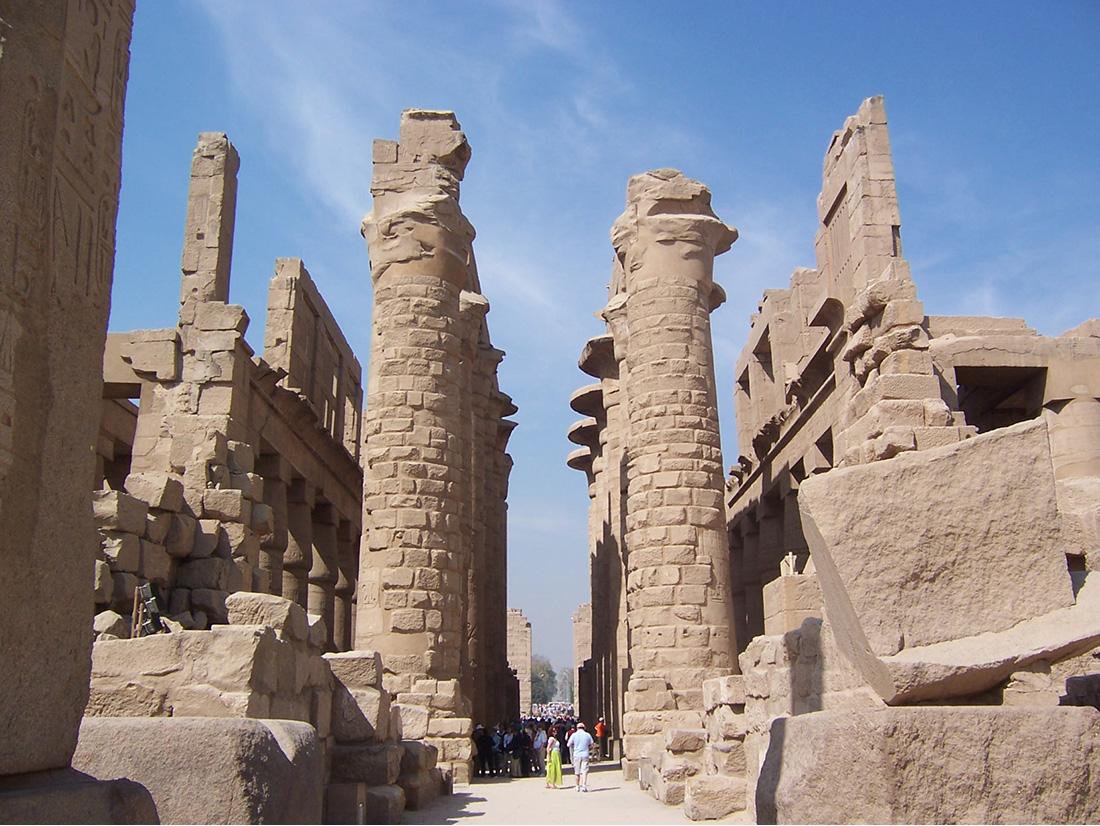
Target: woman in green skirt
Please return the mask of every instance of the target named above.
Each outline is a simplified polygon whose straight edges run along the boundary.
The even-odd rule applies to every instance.
[[[559,728],[553,726],[546,745],[547,752],[546,767],[546,787],[557,789],[562,781],[562,771],[560,751],[560,743],[558,739]]]

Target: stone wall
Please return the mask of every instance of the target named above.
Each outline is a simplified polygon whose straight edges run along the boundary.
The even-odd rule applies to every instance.
[[[239,155],[224,133],[202,133],[193,155],[181,271],[179,325],[175,328],[109,334],[103,360],[105,402],[98,449],[100,491],[94,495],[101,554],[96,566],[97,630],[125,637],[135,587],[143,581],[155,584],[163,612],[191,630],[226,622],[225,596],[238,591],[283,594],[324,621],[327,650],[351,648],[358,549],[362,472],[358,464],[362,395],[360,367],[300,259],[277,259],[269,293],[264,358],[256,358],[244,338],[249,320],[243,308],[228,303]],[[139,401],[132,422],[125,417],[127,398]]]

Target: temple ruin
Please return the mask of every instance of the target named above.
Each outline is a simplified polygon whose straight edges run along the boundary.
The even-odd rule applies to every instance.
[[[1089,321],[1055,338],[1039,336],[1021,319],[927,316],[901,247],[901,225],[883,99],[871,97],[830,140],[825,159],[814,269],[796,269],[788,289],[766,290],[735,368],[738,457],[722,487],[713,468],[719,460],[708,315],[723,302],[709,265],[737,236],[712,217],[707,189],[665,169],[630,179],[627,211],[612,228],[613,264],[604,334],[586,342],[579,369],[600,381],[574,392],[569,404],[582,418],[569,430],[569,466],[585,472],[588,487],[592,624],[577,664],[583,717],[606,716],[621,739],[623,770],[652,794],[698,820],[738,814],[760,822],[1071,821],[1096,819],[1100,801],[1089,789],[1100,733],[1100,606],[1096,594],[1100,468],[1100,321]],[[724,536],[714,539],[714,491],[724,500]],[[1033,750],[1045,755],[1026,767],[1007,755]]]
[[[459,192],[472,151],[453,112],[406,109],[396,138],[373,143],[372,209],[363,221],[373,305],[367,375],[302,259],[275,259],[261,352],[248,343],[249,314],[229,300],[240,155],[224,132],[200,133],[192,158],[174,327],[108,333],[133,2],[47,2],[5,7],[0,25],[0,579],[0,822],[392,823],[470,781],[474,724],[516,720],[531,709],[531,622],[507,603],[507,501],[516,406],[500,386],[486,298]],[[708,187],[668,168],[630,177],[624,211],[611,227],[612,265],[603,333],[583,344],[578,367],[591,379],[572,395],[569,465],[586,475],[589,599],[572,616],[576,708],[589,726],[603,716],[625,778],[690,818],[770,822],[1096,822],[1100,812],[1100,319],[1049,338],[1018,319],[927,315],[905,254],[884,101],[868,98],[827,143],[812,268],[796,269],[787,288],[765,291],[736,364],[714,364],[710,317],[725,301],[713,264],[739,237],[713,210]],[[724,471],[715,374],[734,370],[738,457]]]

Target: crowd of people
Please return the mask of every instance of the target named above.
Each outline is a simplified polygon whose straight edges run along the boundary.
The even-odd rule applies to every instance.
[[[482,725],[475,726],[474,739],[476,750],[476,774],[480,778],[545,776],[547,788],[562,788],[562,766],[571,764],[574,771],[576,792],[588,792],[589,763],[608,756],[607,745],[610,732],[602,716],[596,724],[593,733],[588,732],[586,725],[571,715],[554,717],[544,716],[532,717],[510,724],[502,723],[488,730]]]

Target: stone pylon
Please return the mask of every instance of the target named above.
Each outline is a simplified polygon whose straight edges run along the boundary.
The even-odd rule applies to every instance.
[[[467,609],[472,556],[470,515],[471,357],[488,304],[478,290],[472,251],[474,230],[459,208],[459,187],[471,150],[453,113],[410,109],[402,114],[399,142],[378,140],[374,145],[373,209],[361,227],[370,251],[374,297],[372,350],[365,426],[364,534],[357,611],[356,648],[378,650],[383,656],[385,687],[395,694],[405,739],[428,739],[440,748],[440,763],[452,765],[455,781],[466,781],[472,752],[469,688],[461,683],[468,658]]]
[[[625,697],[624,746],[627,769],[645,755],[656,767],[662,759],[661,735],[668,730],[703,728],[702,680],[729,673],[735,665],[723,499],[724,490],[709,314],[725,297],[713,280],[713,257],[728,250],[738,235],[712,213],[708,188],[666,168],[633,177],[628,184],[626,209],[613,226],[612,239],[621,268],[605,316],[611,327],[627,404],[627,505],[626,528],[627,602],[632,673]],[[667,795],[656,789],[665,802],[676,802],[673,789]]]

